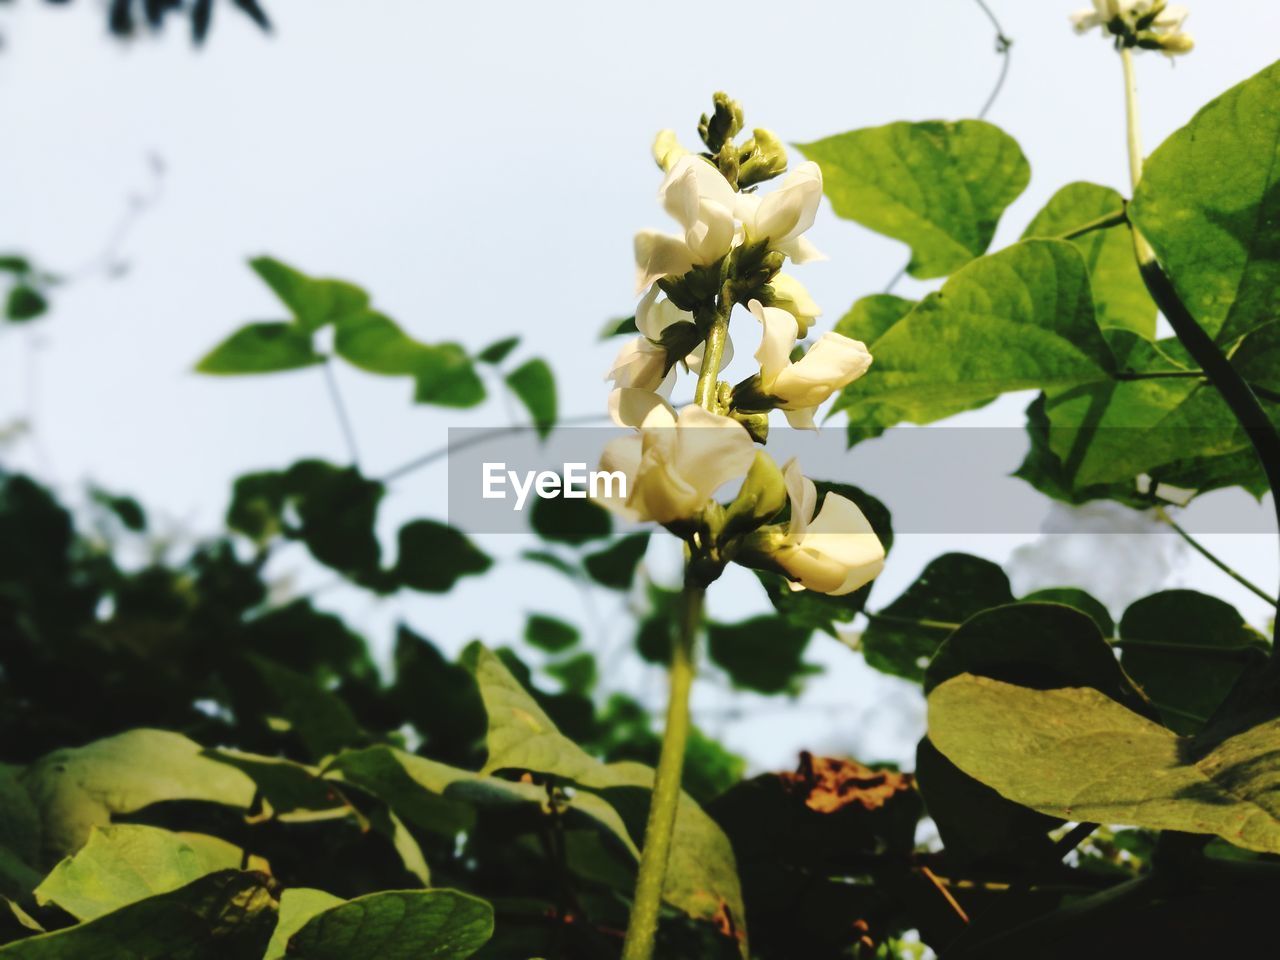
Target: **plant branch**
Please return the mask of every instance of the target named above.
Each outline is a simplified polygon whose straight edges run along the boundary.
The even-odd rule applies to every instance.
[[[621,960],[649,960],[653,955],[667,867],[681,792],[681,776],[690,725],[690,694],[695,671],[695,645],[701,621],[705,589],[691,581],[685,586],[681,618],[672,648],[672,657],[669,669],[669,698],[664,735],[655,778],[639,867],[631,916]]]
[[[1067,240],[1072,240],[1095,231],[1125,224],[1128,222],[1127,210],[1123,208],[1118,211],[1099,217],[1069,231],[1058,235],[1056,239]]]
[[[1155,514],[1158,519],[1172,528],[1185,542],[1206,559],[1241,585],[1273,607],[1277,606],[1277,599],[1271,596],[1207,549],[1179,524],[1161,507],[1156,507]]]
[[[347,448],[349,457],[353,466],[359,468],[359,454],[354,430],[333,369],[332,358],[326,356],[323,366],[327,387]]]
[[[1217,389],[1250,440],[1264,470],[1272,495],[1278,530],[1280,526],[1280,437],[1249,385],[1183,303],[1172,283],[1158,263],[1154,250],[1136,227],[1131,225],[1134,248],[1141,276],[1156,305],[1169,322],[1179,340],[1213,386]],[[1139,125],[1136,81],[1131,50],[1123,47],[1120,52],[1124,72],[1128,151],[1131,182],[1136,193],[1142,175],[1143,163]],[[1280,615],[1275,620],[1272,649],[1263,689],[1280,677],[1280,621]]]

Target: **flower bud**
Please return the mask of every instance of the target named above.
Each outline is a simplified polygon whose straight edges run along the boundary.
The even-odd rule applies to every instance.
[[[712,115],[703,114],[698,125],[698,132],[709,152],[713,154],[718,153],[725,144],[730,141],[741,131],[743,124],[743,115],[740,103],[731,99],[725,92],[716,92],[713,97],[714,109]]]
[[[775,178],[786,172],[787,166],[787,157],[784,145],[770,130],[758,128],[754,130],[753,139],[744,145],[743,155],[738,174],[738,184],[741,189]]]
[[[770,282],[768,290],[768,301],[766,305],[784,309],[796,319],[799,338],[805,338],[814,319],[822,314],[821,310],[801,282],[791,275],[778,272]]]
[[[722,541],[744,532],[753,530],[770,521],[780,512],[787,502],[787,489],[782,473],[773,458],[759,449],[737,496],[729,505],[726,511],[721,536]]]
[[[676,162],[684,156],[688,155],[689,151],[680,144],[674,130],[664,129],[657,134],[652,146],[652,154],[658,166],[665,172],[669,172]]]

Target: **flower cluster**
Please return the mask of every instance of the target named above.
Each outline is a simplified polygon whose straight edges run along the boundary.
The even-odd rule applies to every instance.
[[[1188,15],[1187,9],[1183,5],[1168,4],[1163,0],[1093,0],[1093,8],[1079,11],[1070,16],[1076,31],[1082,33],[1099,26],[1105,33],[1114,37],[1119,46],[1158,50],[1172,56],[1189,52],[1194,46],[1191,36],[1181,28]]]
[[[697,154],[684,148],[671,130],[656,137],[652,155],[664,174],[657,200],[680,229],[673,232],[642,230],[635,239],[638,304],[634,321],[639,335],[621,348],[606,377],[614,383],[608,406],[614,423],[634,431],[609,443],[602,456],[601,468],[626,475],[626,494],[603,502],[632,520],[658,522],[689,543],[691,574],[708,583],[731,561],[786,574],[794,588],[839,595],[858,589],[879,574],[884,548],[859,508],[850,499],[828,491],[819,509],[817,488],[792,459],[782,470],[758,445],[767,441],[769,411],[780,409],[793,427],[815,429],[815,413],[828,398],[865,373],[873,360],[864,343],[827,331],[806,350],[802,344],[821,311],[800,281],[781,270],[785,263],[802,264],[824,258],[805,235],[814,221],[822,194],[822,173],[816,163],[805,162],[788,174],[785,149],[773,133],[759,128],[740,144],[733,141],[742,128],[741,108],[724,94],[716,94],[713,114],[703,116],[698,130],[706,150]],[[759,326],[758,371],[734,386],[719,380],[720,370],[732,357],[729,323],[738,307]],[[697,375],[695,402],[677,410],[668,401],[681,370]],[[713,499],[718,489],[740,480],[738,495],[727,505]],[[761,194],[757,186],[783,176],[776,188]]]

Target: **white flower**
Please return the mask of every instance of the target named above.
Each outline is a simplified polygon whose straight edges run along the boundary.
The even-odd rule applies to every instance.
[[[755,458],[755,445],[743,426],[730,418],[710,413],[696,403],[685,407],[677,415],[667,403],[654,395],[631,391],[616,391],[618,402],[610,401],[620,420],[633,422],[643,414],[638,435],[621,437],[607,444],[600,460],[600,470],[621,472],[627,477],[627,498],[600,498],[605,505],[635,520],[650,520],[665,524],[692,518],[707,505],[715,491],[730,480],[745,476]]]
[[[1133,45],[1135,40],[1155,41],[1163,52],[1170,56],[1190,51],[1194,45],[1192,37],[1181,29],[1190,11],[1181,4],[1167,4],[1162,0],[1093,0],[1093,8],[1080,10],[1070,15],[1070,20],[1078,34],[1100,26],[1105,32],[1126,37],[1128,45]],[[1151,18],[1151,22],[1139,30],[1138,23],[1147,18]]]
[[[792,426],[801,429],[816,429],[813,418],[817,408],[833,394],[864,374],[871,364],[872,358],[864,343],[833,332],[826,332],[801,359],[793,363],[789,357],[797,340],[798,323],[790,313],[780,308],[763,306],[758,300],[751,300],[749,310],[763,326],[761,342],[755,356],[760,368],[760,389],[775,399]]]
[[[822,176],[820,168],[815,162],[807,161],[799,166],[784,179],[778,189],[762,196],[757,194],[738,194],[734,212],[741,221],[748,241],[768,238],[770,247],[783,253],[797,264],[825,258],[802,234],[812,226],[822,194]]]
[[[773,301],[772,306],[787,310],[797,321],[799,338],[805,337],[814,319],[821,315],[822,311],[799,280],[789,274],[777,273],[769,283],[773,293]]]
[[[605,379],[614,381],[615,388],[632,388],[669,395],[676,378],[674,366],[667,368],[668,355],[664,347],[644,336],[640,336],[627,341],[619,351]]]
[[[779,531],[771,547],[773,559],[791,577],[793,589],[808,589],[828,595],[846,595],[868,583],[880,573],[884,566],[885,550],[866,517],[852,501],[833,492],[828,492],[815,518],[817,491],[814,482],[802,476],[796,460],[792,459],[784,467],[783,472],[791,505],[791,516],[785,532]]]
[[[681,275],[696,265],[710,265],[728,253],[734,244],[736,231],[733,209],[736,195],[732,187],[715,166],[699,156],[687,154],[673,164],[658,191],[658,197],[664,208],[684,229],[683,237],[649,230],[636,234],[637,290],[643,289],[662,276]]]

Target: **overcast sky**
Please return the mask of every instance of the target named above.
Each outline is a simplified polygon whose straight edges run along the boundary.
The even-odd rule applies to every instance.
[[[135,494],[188,531],[218,530],[232,476],[314,455],[342,461],[345,449],[318,370],[233,381],[192,374],[198,356],[243,321],[277,318],[281,310],[243,261],[265,251],[310,272],[349,278],[370,290],[377,305],[423,341],[457,340],[474,349],[512,332],[555,366],[565,415],[602,410],[607,389],[600,377],[616,346],[594,340],[602,321],[632,310],[631,233],[663,224],[648,146],[656,129],[673,126],[688,143],[712,91],[725,88],[744,103],[748,125],[767,125],[791,143],[899,119],[968,118],[984,103],[999,68],[991,25],[971,0],[821,3],[429,3],[411,0],[269,0],[277,30],[269,37],[221,3],[207,48],[194,52],[182,24],[126,45],[107,39],[99,3],[82,0],[66,8],[22,0],[0,14],[0,246],[23,251],[53,270],[74,271],[98,257],[132,194],[153,191],[148,156],[163,160],[163,191],[120,246],[129,273],[116,281],[93,271],[58,293],[54,313],[30,332],[0,331],[0,422],[34,410],[43,460],[30,444],[11,451],[8,462],[40,471],[71,498],[85,479]],[[1010,81],[988,117],[1016,137],[1032,163],[1032,185],[1008,212],[996,244],[1010,241],[1058,186],[1082,178],[1127,189],[1119,60],[1098,35],[1075,37],[1067,22],[1072,0],[989,0],[1014,42]],[[789,764],[801,745],[906,759],[920,730],[919,696],[903,697],[840,644],[818,637],[811,654],[830,668],[790,714],[772,705],[743,721],[711,723],[720,710],[753,705],[704,682],[697,695],[706,722],[760,764]],[[380,640],[400,617],[452,650],[476,636],[496,644],[516,638],[527,610],[546,610],[591,624],[592,643],[623,641],[615,598],[597,597],[594,613],[553,573],[512,560],[445,599],[411,597],[375,602],[339,588],[321,598]],[[1271,0],[1200,0],[1188,22],[1198,49],[1175,64],[1153,53],[1138,58],[1148,150],[1210,99],[1275,58],[1280,15]],[[1053,576],[1094,587],[1117,605],[1164,584],[1194,584],[1231,600],[1261,626],[1264,605],[1163,536],[1057,543],[1065,566],[1047,574],[1044,547],[1025,548],[1016,575],[1026,586]],[[340,371],[366,470],[374,476],[444,442],[447,427],[506,424],[501,401],[467,414],[410,405],[410,384]],[[825,205],[811,236],[831,261],[798,270],[832,322],[859,296],[879,290],[905,260],[905,247],[836,218]],[[873,598],[883,606],[936,554],[957,548],[1005,561],[1025,537],[902,537]],[[445,470],[437,466],[398,483],[384,513],[385,530],[412,516],[446,514]],[[1262,537],[1222,536],[1212,546],[1270,589],[1278,576],[1273,542]],[[730,577],[712,592],[712,613],[730,620],[759,610],[764,600],[749,577]],[[1027,397],[1013,397],[966,421],[1020,426]],[[324,581],[296,550],[272,568],[303,586]],[[655,698],[661,678],[639,670],[607,677],[610,684]],[[510,559],[528,544],[518,537],[484,537],[485,548]],[[1094,529],[1114,522],[1092,510]]]

